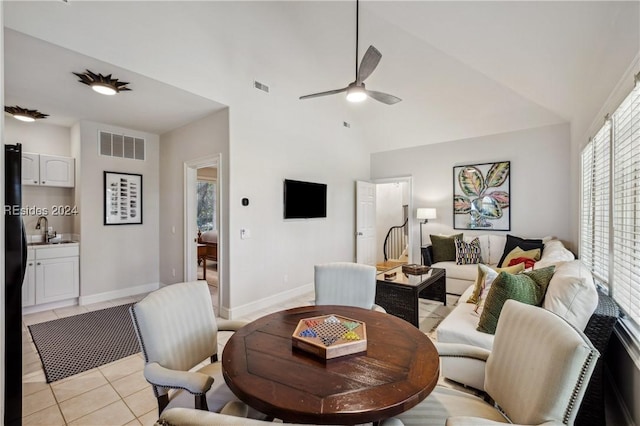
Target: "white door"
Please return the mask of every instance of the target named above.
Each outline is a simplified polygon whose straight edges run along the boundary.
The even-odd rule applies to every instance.
[[[368,182],[357,181],[356,190],[356,262],[375,266],[376,262],[376,185]]]

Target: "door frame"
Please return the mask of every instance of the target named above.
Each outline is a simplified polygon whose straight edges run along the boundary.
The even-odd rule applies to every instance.
[[[222,154],[206,156],[184,162],[184,248],[184,253],[183,278],[185,282],[197,280],[197,247],[194,243],[197,232],[197,223],[196,218],[197,204],[196,193],[197,169],[205,167],[217,167],[216,196],[216,228],[218,232],[218,302],[217,307],[221,308],[220,302],[224,291],[223,285],[226,281],[224,267],[224,251],[220,245],[224,240],[224,231],[220,225],[223,221],[222,216],[224,211],[221,198],[221,188],[223,184],[223,177],[221,172],[222,164]]]
[[[400,183],[405,182],[408,186],[408,235],[408,239],[407,243],[409,248],[408,253],[408,263],[414,263],[413,239],[414,241],[413,234],[415,215],[413,205],[413,193],[412,176],[404,176],[384,178],[373,179],[371,183],[377,184]]]

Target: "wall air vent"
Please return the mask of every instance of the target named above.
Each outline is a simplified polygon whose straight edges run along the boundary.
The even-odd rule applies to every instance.
[[[100,155],[138,160],[145,160],[145,139],[121,134],[116,134],[99,130],[99,151]]]
[[[255,88],[262,91],[266,93],[269,93],[269,86],[260,82],[254,80],[253,84],[254,88]]]

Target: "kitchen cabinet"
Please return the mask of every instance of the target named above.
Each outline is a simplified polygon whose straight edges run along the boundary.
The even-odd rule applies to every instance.
[[[23,307],[35,305],[35,249],[28,249],[27,254],[27,264],[24,278],[22,286],[22,305]]]
[[[57,187],[74,187],[75,183],[75,158],[24,152],[22,155],[22,181],[23,185],[53,186]]]
[[[23,306],[36,305],[79,297],[79,248],[78,244],[68,245],[64,244],[54,247],[46,247],[28,250],[33,252],[32,259],[27,258],[27,271],[23,285]]]

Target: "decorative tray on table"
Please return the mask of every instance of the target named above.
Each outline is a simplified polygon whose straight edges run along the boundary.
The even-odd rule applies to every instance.
[[[292,336],[292,347],[299,349],[317,356],[326,360],[342,356],[366,352],[367,346],[366,326],[364,322],[337,315],[324,315],[300,320]]]
[[[430,267],[429,266],[414,264],[408,264],[402,266],[402,272],[408,274],[415,275],[419,275],[427,273],[430,269]]]

